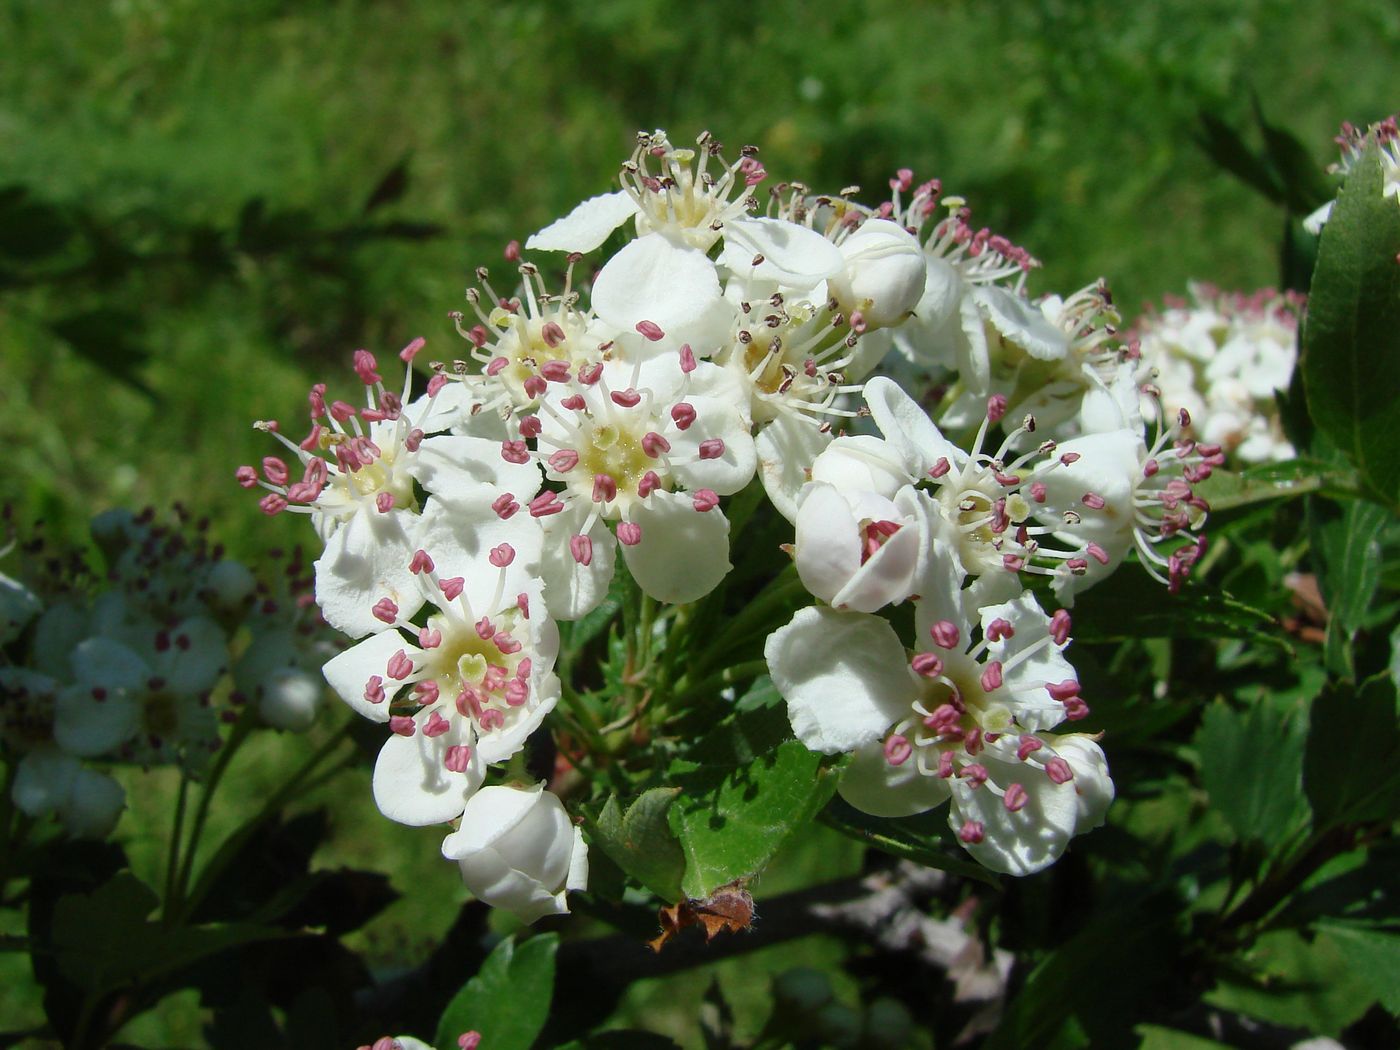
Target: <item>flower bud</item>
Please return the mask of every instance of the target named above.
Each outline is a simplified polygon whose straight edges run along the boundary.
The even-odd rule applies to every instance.
[[[272,670],[261,680],[258,704],[259,715],[265,723],[279,729],[300,732],[309,728],[314,721],[322,691],[322,681],[297,667],[286,666]]]
[[[868,328],[886,327],[898,323],[916,306],[925,291],[926,262],[918,241],[899,225],[888,220],[870,219],[841,243],[840,248],[845,261],[845,272],[829,279],[829,286],[847,314],[858,312]]]
[[[205,581],[210,603],[218,611],[238,612],[252,596],[256,587],[256,581],[250,570],[237,561],[222,560],[209,567]]]
[[[480,789],[467,800],[458,830],[443,840],[443,856],[458,862],[465,885],[476,896],[489,905],[509,911],[528,924],[546,915],[567,913],[566,891],[586,889],[588,873],[587,849],[580,830],[573,825],[561,802],[540,783],[532,788],[497,786]]]

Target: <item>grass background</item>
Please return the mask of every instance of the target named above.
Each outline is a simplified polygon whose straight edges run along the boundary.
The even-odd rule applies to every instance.
[[[502,248],[611,184],[638,128],[666,127],[678,143],[707,128],[732,148],[755,143],[771,175],[829,190],[860,183],[876,201],[890,172],[905,165],[970,199],[976,219],[1022,243],[1045,262],[1032,290],[1064,292],[1104,275],[1125,308],[1183,289],[1188,277],[1246,289],[1275,282],[1282,212],[1216,168],[1195,143],[1202,109],[1244,126],[1252,95],[1327,164],[1338,122],[1375,120],[1394,108],[1400,9],[1385,0],[1169,0],[1131,5],[1103,0],[984,3],[721,1],[681,5],[638,0],[487,3],[300,0],[0,1],[0,187],[21,188],[43,217],[0,231],[15,264],[0,268],[0,501],[60,541],[81,542],[89,516],[110,506],[185,503],[240,557],[312,539],[292,515],[265,521],[232,479],[234,467],[273,451],[248,423],[272,415],[299,420],[306,387],[318,378],[351,390],[350,351],[364,345],[384,355],[422,334],[433,357],[451,358],[460,345],[447,320],[477,265],[501,266]],[[385,966],[411,965],[417,944],[444,926],[460,893],[431,836],[368,818],[367,791],[340,787],[333,863],[360,862],[391,871],[410,895],[365,934]],[[197,1040],[195,1004],[181,1001],[132,1036],[162,1046]],[[35,1018],[22,958],[6,956],[0,1012],[12,1026]],[[123,826],[139,842],[157,837],[168,787],[158,780]],[[408,179],[399,197],[366,215],[365,201],[401,161]],[[650,1023],[647,1005],[678,993],[639,989],[627,1020]],[[383,223],[435,225],[438,236],[384,236]]]

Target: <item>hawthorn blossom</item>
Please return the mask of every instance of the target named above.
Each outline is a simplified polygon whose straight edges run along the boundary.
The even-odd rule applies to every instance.
[[[568,914],[567,892],[586,889],[589,870],[587,848],[580,829],[573,824],[559,799],[540,783],[531,788],[497,786],[482,788],[467,801],[458,830],[447,836],[442,845],[443,856],[458,863],[465,886],[478,898],[493,907],[506,909],[528,924],[550,914]]]
[[[1364,131],[1349,122],[1344,122],[1334,140],[1341,148],[1340,160],[1327,168],[1329,172],[1345,177],[1350,173],[1363,154],[1368,141],[1373,137],[1378,145],[1383,177],[1383,196],[1400,199],[1400,128],[1397,124],[1398,113],[1371,125]],[[1304,227],[1313,234],[1319,234],[1329,219],[1335,201],[1329,201],[1304,219]]]
[[[418,594],[407,569],[412,551],[409,534],[420,511],[414,485],[433,495],[456,497],[483,490],[494,496],[509,492],[528,501],[539,487],[539,472],[532,464],[501,461],[497,442],[463,434],[426,435],[433,427],[448,427],[449,417],[434,421],[434,398],[450,381],[441,373],[428,382],[428,399],[410,404],[412,373],[407,369],[401,394],[386,390],[374,356],[363,350],[355,354],[355,371],[365,388],[366,406],[358,409],[344,401],[325,402],[326,386],[316,383],[309,395],[311,430],[298,445],[281,434],[277,422],[265,421],[256,425],[275,436],[292,453],[301,471],[299,481],[286,461],[272,455],[263,459],[261,473],[250,465],[238,468],[239,484],[268,491],[259,504],[268,515],[290,510],[310,515],[326,546],[315,566],[317,600],[328,623],[354,638],[371,632],[377,625],[367,611],[378,597],[386,595],[406,605]],[[422,349],[423,340],[414,340],[399,355],[409,365]]]
[[[333,690],[361,715],[389,726],[391,734],[380,750],[373,777],[373,795],[383,815],[404,824],[427,825],[455,819],[484,777],[486,766],[512,757],[559,699],[559,682],[551,671],[558,649],[558,632],[545,607],[538,571],[540,532],[528,518],[510,523],[498,518],[483,498],[467,504],[429,503],[414,539],[421,544],[409,558],[408,572],[419,592],[411,608],[431,607],[422,627],[415,625],[392,595],[383,595],[369,610],[382,629],[329,661],[322,670]]]
[[[1071,837],[1101,823],[1113,791],[1100,750],[1088,737],[1056,737],[1046,732],[1066,719],[1080,720],[1089,714],[1073,669],[1062,653],[1069,641],[1070,617],[1063,611],[1047,617],[1029,592],[1004,599],[1004,580],[961,590],[962,576],[946,536],[935,538],[915,607],[916,648],[911,655],[889,622],[869,614],[814,607],[802,610],[769,638],[764,651],[775,686],[787,702],[794,733],[809,748],[827,753],[855,752],[839,791],[853,806],[881,816],[910,815],[950,801],[949,824],[961,843],[986,867],[1013,874],[1030,874],[1055,861]]]
[[[1206,284],[1191,284],[1189,300],[1170,302],[1165,310],[1149,312],[1137,325],[1137,346],[1140,354],[1139,379],[1156,389],[1167,412],[1173,415],[1184,409],[1192,421],[1187,436],[1222,447],[1227,455],[1249,464],[1290,458],[1295,452],[1283,432],[1276,396],[1289,387],[1297,360],[1298,318],[1302,298],[1290,293],[1282,295],[1267,289],[1248,295],[1223,293]],[[1151,414],[1151,398],[1144,394],[1143,411]]]
[[[525,249],[587,253],[597,248],[628,219],[635,219],[637,234],[660,233],[703,252],[713,246],[729,222],[742,218],[758,204],[748,190],[766,177],[753,147],[743,147],[738,160],[731,163],[722,160],[722,147],[707,131],[699,135],[696,150],[673,147],[663,130],[638,134],[636,148],[621,170],[621,191],[595,196],[575,207],[570,213],[526,239]],[[717,162],[718,176],[710,171],[711,161]]]
[[[728,524],[718,499],[741,489],[752,478],[757,462],[747,420],[740,414],[722,370],[683,349],[679,356],[631,366],[616,362],[570,375],[560,373],[543,400],[539,414],[520,421],[534,436],[535,450],[524,440],[503,443],[499,455],[518,461],[540,460],[551,486],[528,504],[529,515],[540,520],[545,536],[542,568],[550,610],[565,620],[581,616],[601,600],[611,579],[616,543],[642,590],[660,601],[691,602],[712,590],[728,571]]]

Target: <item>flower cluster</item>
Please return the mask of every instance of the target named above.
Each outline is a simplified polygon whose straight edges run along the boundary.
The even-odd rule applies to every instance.
[[[115,763],[149,766],[177,763],[196,778],[223,743],[223,724],[238,719],[240,708],[275,728],[303,730],[313,722],[323,689],[313,670],[327,656],[327,642],[307,604],[292,598],[310,583],[294,558],[278,586],[269,586],[204,538],[207,520],[188,530],[160,525],[150,510],[138,515],[112,510],[94,520],[91,532],[107,563],[104,576],[97,575],[80,559],[49,555],[42,539],[23,544],[26,563],[43,573],[36,587],[0,574],[0,609],[5,666],[0,667],[0,747],[5,761],[15,766],[12,802],[30,816],[54,816],[74,837],[103,838],[113,829],[124,806],[124,790],[105,769]]]
[[[480,269],[453,324],[463,341],[460,360],[430,364],[425,394],[412,396],[422,339],[401,351],[408,375],[391,391],[367,350],[353,356],[362,398],[341,401],[314,385],[304,436],[261,421],[287,453],[237,471],[268,514],[305,513],[326,545],[315,565],[316,600],[329,623],[359,641],[323,669],[346,704],[387,729],[372,782],[378,808],[401,823],[455,825],[443,847],[477,895],[531,918],[566,908],[563,891],[582,882],[584,851],[558,800],[537,786],[483,786],[568,693],[555,676],[559,621],[577,620],[601,605],[621,559],[643,595],[665,604],[702,602],[730,572],[730,498],[755,483],[796,531],[790,548],[803,583],[826,605],[803,610],[768,640],[768,660],[799,739],[818,751],[857,753],[842,792],[874,812],[911,812],[950,797],[959,837],[989,866],[1025,873],[1052,861],[1070,836],[1099,822],[1113,790],[1094,739],[1048,731],[1089,714],[1064,655],[1069,614],[1045,614],[1026,586],[1044,576],[1062,605],[1132,557],[1174,589],[1202,552],[1205,509],[1192,487],[1222,461],[1219,445],[1196,443],[1185,414],[1167,414],[1141,376],[1138,351],[1118,340],[1119,319],[1103,281],[1064,297],[1027,294],[1036,259],[1004,237],[973,225],[967,202],[901,169],[875,206],[785,181],[760,194],[768,174],[750,146],[730,156],[707,134],[682,148],[661,132],[641,134],[613,192],[591,198],[528,238],[508,245],[509,284]],[[906,646],[880,611],[913,600],[920,634]],[[622,242],[610,256],[580,264],[606,243]]]
[[[1188,299],[1168,300],[1163,310],[1150,310],[1135,324],[1136,347],[1140,355],[1139,380],[1158,391],[1162,405],[1171,416],[1185,411],[1190,421],[1186,433],[1207,444],[1220,446],[1227,456],[1247,465],[1291,459],[1295,450],[1284,435],[1276,397],[1289,387],[1297,360],[1299,319],[1303,304],[1301,296],[1265,289],[1249,295],[1222,292],[1206,284],[1191,284]]]

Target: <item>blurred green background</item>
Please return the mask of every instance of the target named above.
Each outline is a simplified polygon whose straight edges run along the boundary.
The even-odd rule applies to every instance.
[[[1327,164],[1337,123],[1378,119],[1392,106],[1400,10],[1387,0],[1302,4],[1285,0],[1179,0],[1141,4],[1047,0],[1033,3],[799,2],[596,0],[590,3],[276,0],[7,0],[0,8],[0,440],[9,451],[0,497],[60,537],[80,538],[90,513],[115,504],[184,502],[212,516],[236,553],[301,539],[300,521],[255,522],[251,499],[232,484],[232,469],[271,450],[247,425],[257,417],[298,418],[313,378],[344,382],[356,346],[387,352],[422,334],[442,359],[461,346],[448,321],[474,266],[501,263],[501,249],[612,182],[638,128],[666,127],[679,143],[708,127],[727,145],[758,144],[770,174],[830,190],[857,183],[876,201],[893,169],[906,165],[969,198],[976,218],[1013,237],[1045,261],[1034,291],[1066,290],[1105,275],[1126,308],[1204,277],[1239,288],[1274,282],[1282,212],[1215,167],[1196,144],[1201,109],[1241,126],[1250,122],[1250,91]]]
[[[1389,0],[1229,0],[976,2],[717,0],[684,5],[636,0],[495,3],[291,0],[4,0],[0,5],[0,377],[0,501],[59,541],[82,542],[90,515],[112,506],[187,504],[240,557],[313,538],[291,514],[268,522],[232,480],[235,467],[274,451],[249,422],[279,416],[300,428],[306,387],[319,378],[350,391],[349,354],[363,345],[384,356],[422,334],[433,359],[451,359],[461,345],[447,318],[479,264],[505,270],[501,249],[611,185],[638,129],[666,128],[679,145],[707,127],[731,149],[755,143],[771,176],[831,191],[856,183],[874,203],[898,166],[969,198],[975,219],[1023,244],[1046,263],[1031,290],[1063,292],[1105,276],[1127,312],[1198,277],[1241,289],[1276,283],[1284,212],[1215,166],[1198,144],[1203,110],[1241,128],[1252,123],[1251,98],[1308,146],[1318,167],[1336,158],[1331,138],[1342,119],[1364,124],[1394,109],[1400,9]],[[461,893],[428,834],[388,824],[368,810],[367,776],[342,795],[335,860],[392,870],[399,889],[431,887],[396,905],[362,940],[385,967],[411,966],[424,938],[437,935]],[[832,866],[831,840],[795,844],[783,889]],[[193,1002],[150,1022],[150,1039],[197,1039]],[[664,1028],[649,1003],[677,1004],[675,984],[636,990],[628,1018]],[[165,816],[142,823],[141,798],[124,828],[138,857],[155,847]],[[751,964],[722,970],[727,987],[764,997]],[[250,785],[284,761],[275,750],[248,756]],[[155,813],[170,784],[157,776],[143,788]],[[697,1001],[708,977],[685,985]]]

